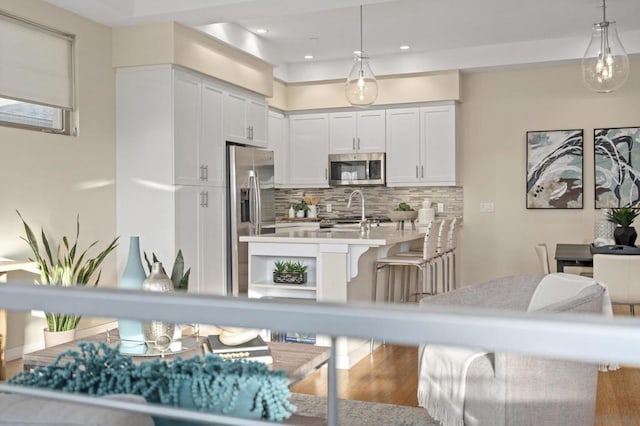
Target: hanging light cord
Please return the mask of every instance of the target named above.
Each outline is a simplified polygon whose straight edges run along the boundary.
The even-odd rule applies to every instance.
[[[361,47],[360,51],[360,55],[361,59],[364,53],[363,48],[363,22],[362,13],[363,15],[362,9],[362,5],[360,5],[360,47]]]

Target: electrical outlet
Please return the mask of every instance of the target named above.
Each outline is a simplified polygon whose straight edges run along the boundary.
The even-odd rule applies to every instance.
[[[332,205],[333,204],[329,203],[327,204],[326,205],[326,212],[328,213],[332,212]]]
[[[443,213],[444,211],[444,203],[437,203],[437,207],[438,213]]]
[[[494,212],[495,208],[494,207],[494,203],[492,202],[484,202],[480,203],[480,212],[483,213],[490,213]]]

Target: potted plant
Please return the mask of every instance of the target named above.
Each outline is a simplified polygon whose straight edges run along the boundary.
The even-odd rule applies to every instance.
[[[273,283],[294,284],[304,284],[307,280],[307,266],[300,261],[274,261],[275,267],[273,273]]]
[[[77,217],[75,241],[70,245],[68,237],[62,236],[62,242],[54,246],[49,241],[43,228],[41,230],[41,245],[31,228],[17,210],[19,216],[23,223],[26,236],[21,238],[28,243],[34,257],[29,259],[37,264],[41,275],[40,285],[72,286],[76,285],[83,286],[89,285],[97,286],[101,273],[100,267],[105,259],[117,246],[118,236],[105,248],[94,257],[87,257],[87,252],[99,242],[92,242],[81,254],[78,249],[79,227],[79,214]],[[45,334],[45,344],[52,343],[50,338],[56,339],[51,333],[67,332],[66,339],[73,340],[81,316],[73,314],[45,312],[48,327]],[[95,280],[91,281],[96,273]]]
[[[635,229],[632,225],[634,220],[640,213],[637,209],[626,207],[616,208],[610,210],[607,215],[607,219],[611,222],[617,225],[617,226],[614,232],[614,240],[617,245],[634,246],[637,237],[637,233]]]
[[[296,213],[296,217],[302,218],[309,209],[308,205],[307,204],[304,200],[300,200],[302,201],[293,204],[293,208]]]

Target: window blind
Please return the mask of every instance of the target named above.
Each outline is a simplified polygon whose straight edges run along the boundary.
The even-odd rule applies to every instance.
[[[75,37],[8,15],[0,10],[0,96],[17,100],[72,110],[74,106],[73,47]]]

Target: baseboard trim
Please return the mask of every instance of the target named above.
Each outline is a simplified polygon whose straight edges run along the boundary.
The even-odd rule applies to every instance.
[[[12,348],[6,350],[5,355],[6,361],[12,361],[21,359],[24,354],[44,349],[44,341],[42,338],[42,341]],[[117,321],[110,322],[87,328],[76,330],[76,338],[79,339],[100,333],[116,328],[118,325]]]

